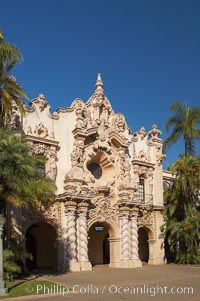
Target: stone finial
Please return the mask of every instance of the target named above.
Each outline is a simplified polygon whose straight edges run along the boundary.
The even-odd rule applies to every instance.
[[[98,74],[96,82],[96,86],[95,84],[96,88],[96,92],[98,93],[102,93],[103,95],[104,92],[103,87],[103,83],[101,78],[101,74],[99,72]]]
[[[41,113],[48,105],[48,103],[46,99],[45,98],[44,94],[40,93],[42,94],[38,94],[40,95],[32,101],[39,109]]]
[[[153,124],[151,128],[152,128],[151,131],[148,132],[148,134],[152,137],[158,137],[163,133],[158,129],[156,124]]]

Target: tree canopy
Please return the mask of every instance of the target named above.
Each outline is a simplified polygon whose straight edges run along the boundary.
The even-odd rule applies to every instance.
[[[5,125],[8,117],[12,110],[12,103],[14,102],[17,106],[22,114],[24,114],[24,110],[22,102],[24,98],[30,99],[27,95],[23,90],[21,85],[17,83],[15,77],[11,73],[13,68],[19,61],[23,60],[22,54],[16,46],[9,43],[4,40],[4,36],[2,31],[0,28],[0,124]]]
[[[54,194],[56,187],[54,183],[51,179],[40,173],[40,164],[45,162],[45,158],[41,156],[36,156],[31,154],[31,149],[23,139],[17,137],[4,128],[0,128],[0,208],[5,208],[6,203],[8,202],[16,206],[36,207],[40,204],[46,205],[53,202],[54,198]]]
[[[185,144],[185,154],[190,154],[194,155],[195,149],[194,143],[196,139],[200,139],[200,128],[197,127],[200,123],[200,107],[193,107],[195,108],[190,107],[185,103],[178,101],[171,103],[170,109],[173,114],[166,123],[165,128],[168,134],[170,132],[164,143],[164,148],[165,150],[170,146],[178,141],[182,136]]]
[[[171,187],[165,190],[164,197],[165,202],[164,205],[164,224],[161,229],[170,246],[171,250],[176,252],[176,263],[200,263],[200,251],[199,247],[200,239],[200,210],[199,212],[200,204],[200,157],[194,157],[190,155],[181,155],[179,160],[175,161],[171,169],[172,172],[175,177]]]

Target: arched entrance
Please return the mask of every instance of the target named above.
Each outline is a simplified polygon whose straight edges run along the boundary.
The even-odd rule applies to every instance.
[[[139,252],[139,259],[143,262],[147,262],[148,264],[149,256],[149,248],[148,239],[149,239],[147,231],[145,228],[139,228],[138,233]]]
[[[93,266],[99,264],[109,264],[110,262],[110,253],[109,232],[109,225],[106,223],[102,223],[96,222],[90,227],[89,232],[89,241],[88,245],[89,255],[89,259],[91,263]]]
[[[139,259],[143,262],[149,263],[148,262],[150,258],[150,248],[149,243],[151,239],[152,241],[153,236],[151,230],[146,227],[140,227],[138,231],[138,237],[139,255]]]
[[[55,248],[56,233],[55,229],[49,224],[45,222],[39,222],[34,224],[29,227],[26,233],[26,248],[28,252],[32,254],[32,260],[28,259],[26,261],[26,265],[28,270],[36,269],[49,268],[54,268],[56,263],[56,246]]]

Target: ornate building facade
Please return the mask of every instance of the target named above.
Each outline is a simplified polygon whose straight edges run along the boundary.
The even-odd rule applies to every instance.
[[[37,211],[22,209],[10,208],[10,238],[15,238],[33,254],[33,262],[27,262],[28,268],[45,268],[54,267],[60,271],[82,271],[91,270],[93,265],[106,263],[111,267],[129,268],[141,267],[143,261],[153,264],[159,264],[164,262],[163,240],[159,238],[160,228],[163,222],[162,216],[163,202],[162,141],[159,137],[161,133],[154,124],[149,132],[143,127],[133,134],[127,124],[123,114],[114,112],[108,99],[104,94],[102,76],[98,74],[95,92],[86,103],[79,99],[75,99],[71,106],[65,109],[58,109],[55,113],[50,113],[50,106],[43,94],[32,100],[30,107],[25,107],[26,115],[21,119],[17,111],[13,115],[12,126],[15,131],[21,131],[31,146],[33,154],[46,156],[46,166],[41,166],[41,170],[54,180],[57,186],[55,205],[48,209],[39,207]]]

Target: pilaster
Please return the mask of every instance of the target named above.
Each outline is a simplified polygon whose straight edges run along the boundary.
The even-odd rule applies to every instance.
[[[142,264],[139,258],[138,249],[138,213],[139,209],[137,208],[132,208],[130,212],[130,243],[131,241],[130,249],[130,255],[131,261],[130,263],[132,267],[141,267],[142,265]]]
[[[88,258],[88,234],[87,219],[87,215],[88,205],[86,202],[82,202],[78,204],[78,214],[79,218],[78,227],[78,259],[80,267],[80,270],[83,271],[92,270],[92,266]]]
[[[65,211],[67,227],[66,226],[67,238],[67,255],[66,253],[67,259],[67,266],[68,270],[73,272],[78,271],[80,271],[80,269],[79,265],[77,261],[77,236],[76,217],[76,202],[72,201],[70,201],[65,203]]]

